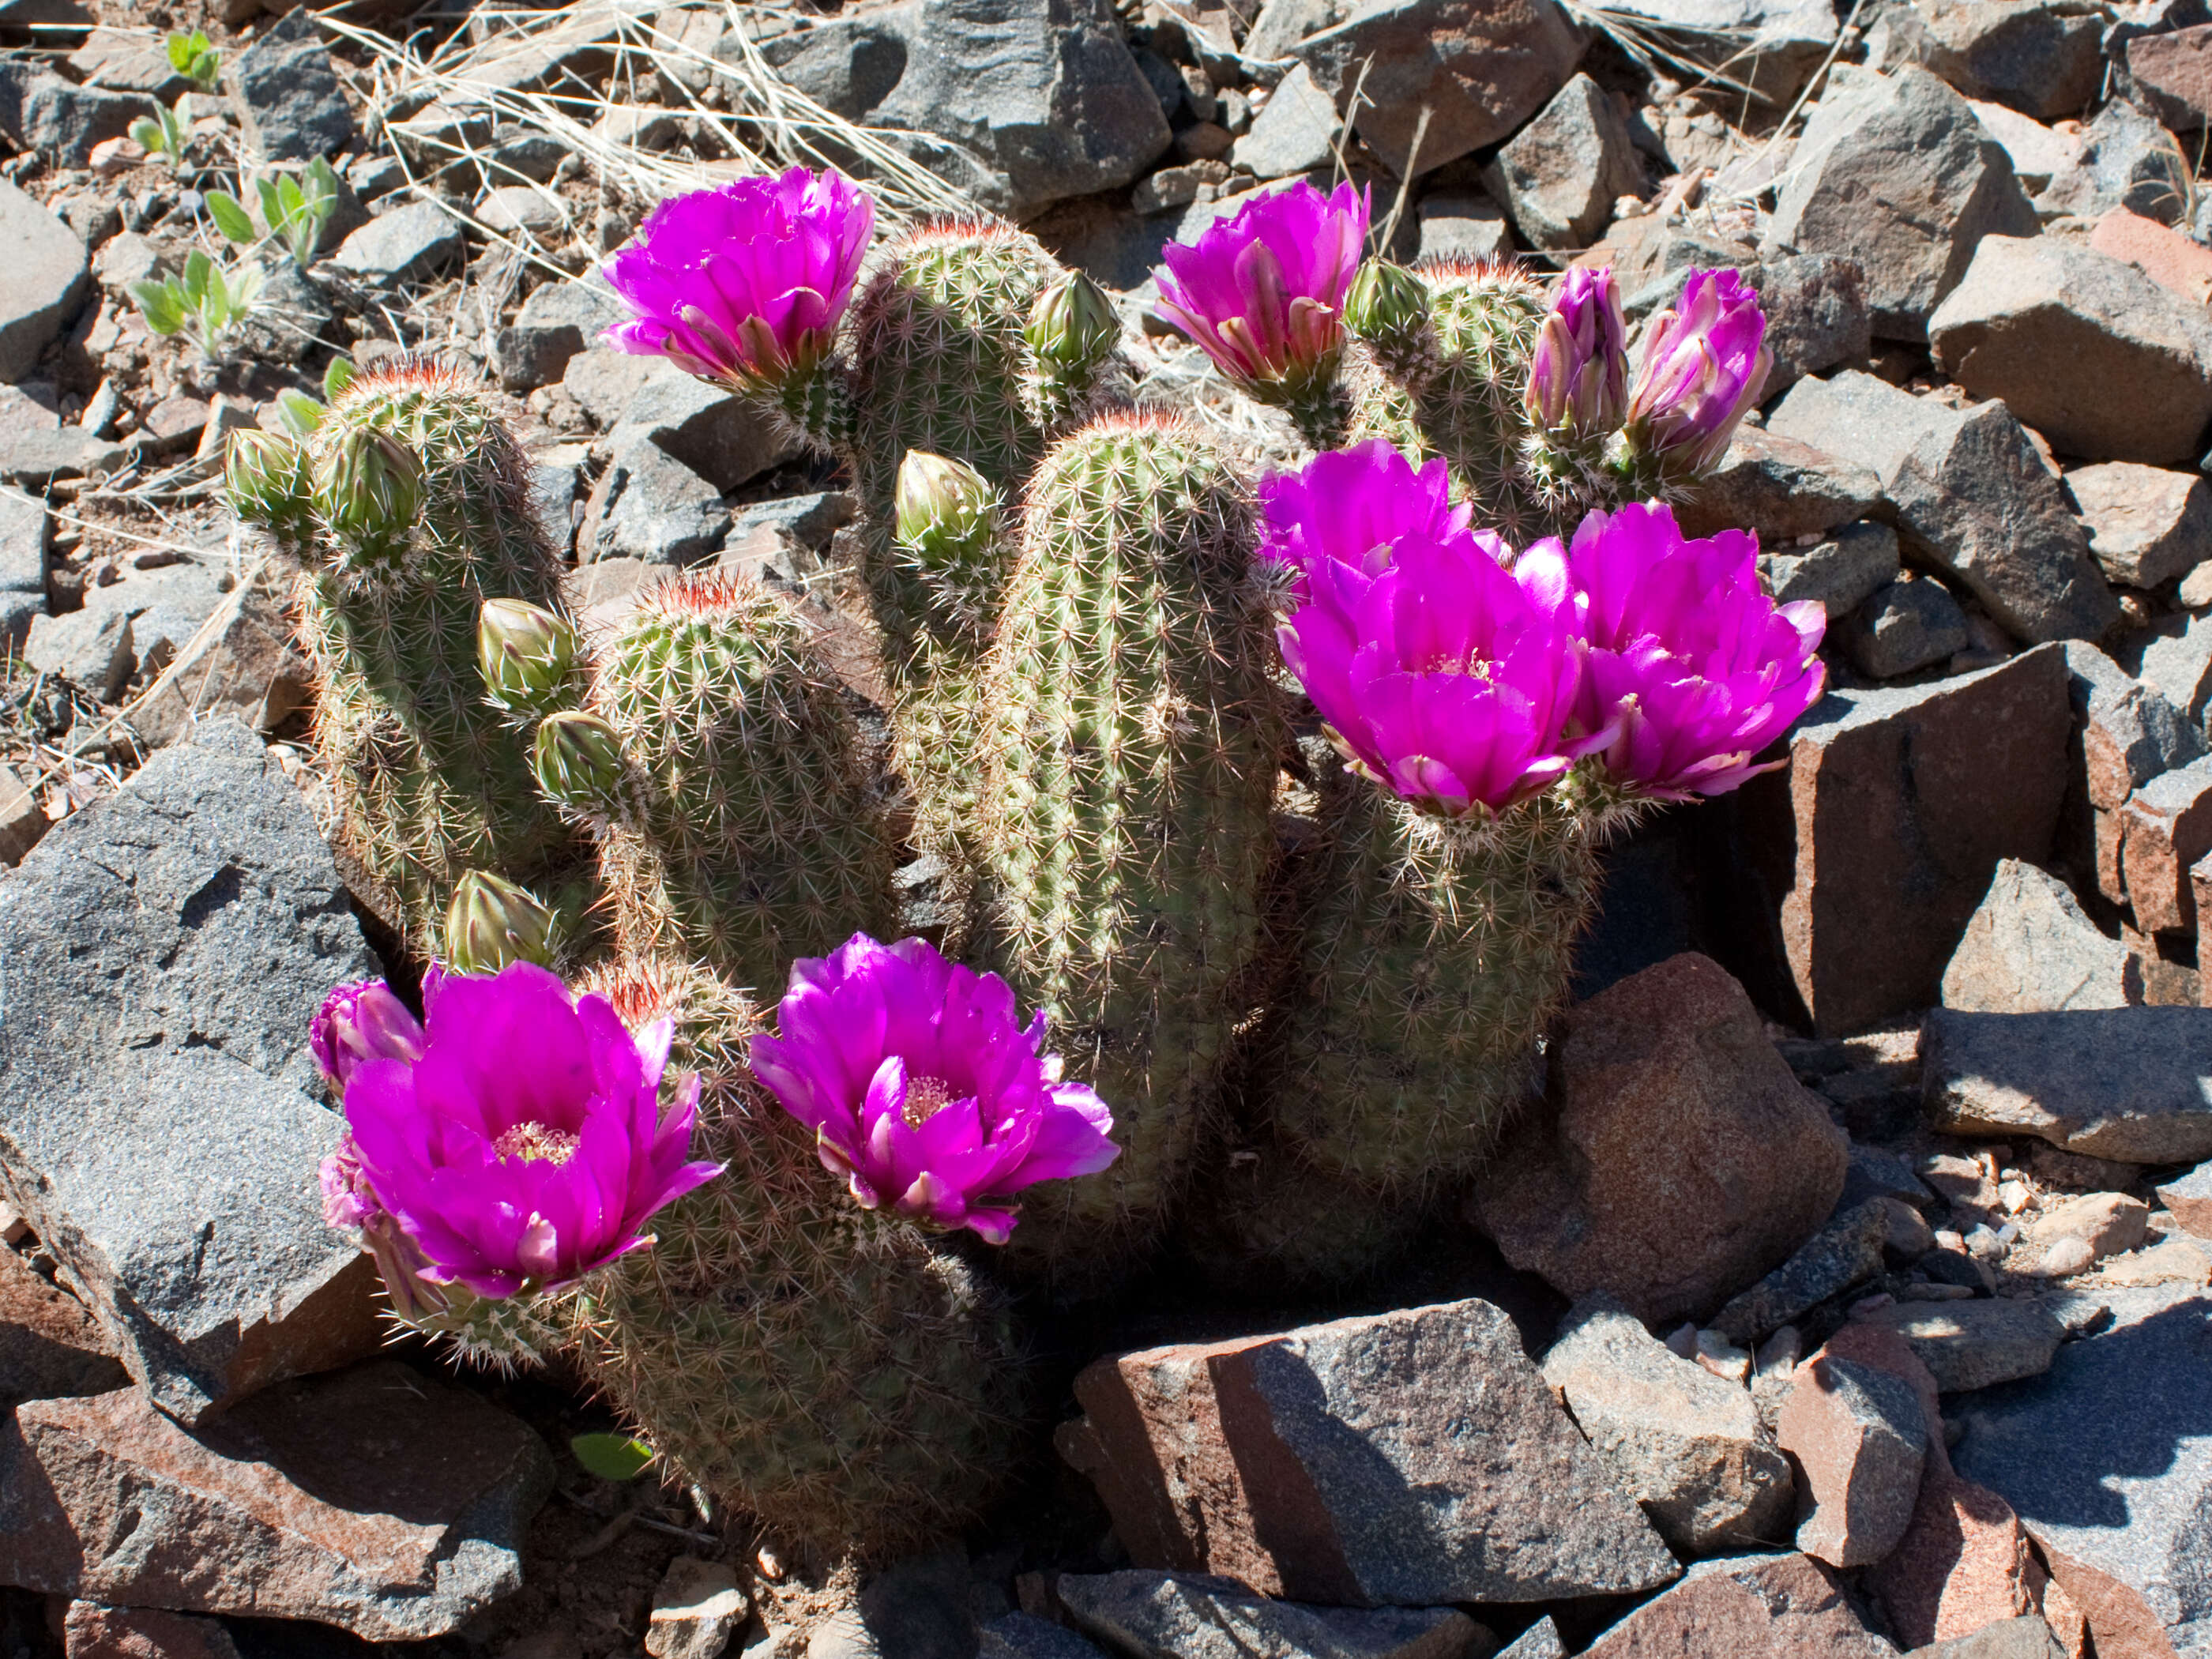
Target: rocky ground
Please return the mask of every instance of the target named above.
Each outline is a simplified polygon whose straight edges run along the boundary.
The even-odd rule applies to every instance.
[[[2212,19],[2200,2],[1652,0],[1572,15],[1547,0],[1271,0],[1255,14],[1185,0],[908,0],[827,12],[583,0],[556,11],[142,8],[121,0],[0,2],[0,1659],[399,1653],[479,1656],[1299,1655],[1425,1659],[1669,1654],[2145,1659],[2212,1653],[2212,1011],[2197,958],[2198,908],[2212,902],[2212,489],[2197,469],[2212,404],[2212,212],[2198,195],[2212,102]],[[1114,1307],[1047,1319],[1060,1426],[1042,1474],[983,1532],[900,1564],[805,1562],[682,1492],[588,1474],[570,1441],[615,1425],[569,1376],[459,1375],[419,1345],[380,1348],[366,1260],[323,1224],[309,1181],[324,1117],[305,1037],[319,998],[392,939],[345,884],[306,750],[314,688],[290,640],[286,577],[215,503],[224,434],[298,418],[333,364],[430,349],[499,383],[592,617],[684,565],[750,565],[831,605],[852,501],[832,469],[765,440],[712,388],[592,343],[614,307],[592,268],[659,195],[772,161],[831,160],[865,173],[893,216],[976,204],[1016,217],[1142,312],[1157,252],[1279,179],[1371,179],[1382,250],[1613,264],[1638,320],[1698,266],[1742,266],[1772,319],[1770,396],[1685,520],[1757,529],[1774,593],[1826,603],[1832,695],[1797,727],[1783,767],[1725,802],[1663,813],[1615,856],[1573,1010],[1549,1042],[1549,1093],[1465,1206],[1384,1279],[1329,1304],[1225,1297],[1176,1269]],[[134,286],[185,276],[195,249],[256,296],[157,334]],[[331,166],[327,215],[227,235],[215,193],[319,174]],[[1236,423],[1202,360],[1154,325],[1140,354],[1146,395]],[[164,40],[198,28],[218,62],[184,73]],[[1286,424],[1233,435],[1288,455]]]

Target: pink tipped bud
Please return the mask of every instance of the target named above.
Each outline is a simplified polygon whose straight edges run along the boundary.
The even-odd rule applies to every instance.
[[[370,1060],[388,1059],[410,1062],[421,1057],[423,1038],[422,1027],[383,980],[343,982],[329,993],[310,1025],[310,1047],[320,1071],[335,1085],[342,1090],[359,1066]]]
[[[1589,441],[1619,428],[1627,403],[1625,332],[1617,288],[1610,268],[1570,270],[1556,290],[1531,356],[1529,380],[1523,399],[1531,420],[1539,428],[1575,440]]]
[[[1692,477],[1711,470],[1725,453],[1737,424],[1762,393],[1773,356],[1765,343],[1765,319],[1756,296],[1735,270],[1692,272],[1675,307],[1658,313],[1648,331],[1643,360],[1630,400],[1625,429],[1632,451],[1662,460],[1669,473]]]

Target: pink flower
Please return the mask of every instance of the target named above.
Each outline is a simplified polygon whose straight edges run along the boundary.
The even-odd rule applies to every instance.
[[[753,1072],[794,1117],[814,1130],[823,1165],[846,1179],[854,1200],[951,1229],[966,1226],[994,1243],[1004,1243],[1018,1221],[1011,1195],[1036,1182],[1095,1174],[1117,1157],[1108,1108],[1087,1085],[1061,1082],[1060,1056],[1038,1053],[1046,1026],[1042,1012],[1024,1026],[1005,981],[949,963],[925,940],[910,938],[889,945],[857,933],[830,957],[797,961],[778,1012],[779,1035],[752,1039]]]
[[[1558,287],[1531,356],[1529,381],[1523,401],[1535,426],[1585,440],[1607,434],[1620,426],[1626,401],[1626,353],[1620,299],[1610,266],[1595,270],[1577,267],[1568,270]]]
[[[1599,738],[1602,766],[1618,781],[1656,799],[1682,799],[1727,793],[1768,767],[1753,763],[1753,757],[1784,732],[1821,695],[1826,672],[1816,653],[1825,629],[1825,611],[1816,601],[1776,606],[1758,585],[1755,537],[1730,530],[1707,539],[1685,540],[1668,507],[1646,503],[1587,516],[1577,532],[1566,562],[1570,580],[1586,606],[1587,660],[1576,714],[1578,730]]]
[[[1386,440],[1376,439],[1341,450],[1320,453],[1298,472],[1273,475],[1259,489],[1265,524],[1260,557],[1285,563],[1303,574],[1326,559],[1366,569],[1372,558],[1407,537],[1443,541],[1467,532],[1472,508],[1452,501],[1449,466],[1441,458],[1418,470]]]
[[[1773,357],[1765,344],[1765,320],[1757,298],[1735,271],[1692,271],[1674,308],[1661,312],[1650,323],[1624,428],[1632,451],[1668,460],[1670,467],[1693,475],[1708,470],[1724,454],[1741,417],[1759,399]]]
[[[422,1025],[383,980],[342,982],[330,992],[311,1023],[309,1045],[323,1077],[341,1091],[362,1062],[380,1058],[411,1061],[420,1058],[424,1038]]]
[[[635,237],[607,262],[605,274],[635,317],[603,335],[607,344],[631,354],[666,356],[695,375],[738,387],[775,386],[811,369],[825,354],[850,299],[874,227],[872,200],[842,176],[794,167],[777,178],[744,179],[671,198],[650,212]]]
[[[673,1029],[665,1019],[632,1036],[601,998],[573,1000],[555,975],[520,962],[489,978],[445,974],[426,991],[427,1024],[417,1056],[362,1059],[344,1085],[349,1141],[323,1170],[326,1211],[335,1224],[360,1226],[372,1237],[387,1216],[423,1264],[410,1270],[429,1285],[458,1282],[487,1298],[563,1286],[649,1240],[641,1229],[657,1210],[719,1172],[717,1164],[685,1162],[699,1086],[688,1078],[676,1105],[663,1119],[657,1097]]]
[[[1369,194],[1344,183],[1329,198],[1302,181],[1286,190],[1255,192],[1244,208],[1202,232],[1194,245],[1171,244],[1164,248],[1156,313],[1199,345],[1226,376],[1251,390],[1306,378],[1333,369],[1341,336],[1343,307],[1361,258],[1370,222]]]

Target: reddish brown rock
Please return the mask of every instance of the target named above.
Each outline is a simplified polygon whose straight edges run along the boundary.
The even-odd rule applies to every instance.
[[[2042,1577],[2014,1511],[1999,1495],[1956,1474],[1946,1463],[1925,1474],[1911,1523],[1891,1556],[1870,1571],[1867,1581],[1902,1643],[1916,1647],[1970,1634],[1988,1625],[2033,1612]]]
[[[1799,1548],[1835,1567],[1858,1567],[1881,1560],[1894,1548],[1911,1520],[1930,1437],[1929,1423],[1911,1383],[1885,1370],[1825,1352],[1801,1367],[1777,1421],[1777,1443],[1798,1462],[1801,1498],[1811,1504],[1796,1533]]]
[[[2212,1162],[2201,1163],[2185,1174],[2157,1187],[2156,1193],[2182,1229],[2200,1238],[2212,1239]]]
[[[78,1601],[69,1605],[64,1620],[65,1659],[239,1659],[239,1651],[228,1632],[217,1620],[166,1611],[108,1607]]]
[[[1828,1217],[1844,1183],[1848,1140],[1777,1053],[1743,988],[1708,957],[1685,953],[1630,977],[1571,1011],[1551,1051],[1550,1109],[1531,1114],[1478,1180],[1472,1214],[1514,1266],[1538,1273],[1571,1298],[1605,1291],[1650,1323],[1709,1311],[1783,1261]]]
[[[2100,217],[2093,229],[2089,245],[2094,249],[2135,265],[2165,288],[2197,304],[2212,301],[2212,251],[2167,226],[2118,206]]]
[[[89,1312],[72,1297],[42,1278],[14,1250],[0,1245],[0,1401],[100,1393],[123,1387],[129,1379]]]
[[[2212,851],[2212,762],[2201,762],[2154,777],[2135,792],[2123,813],[2122,874],[2138,927],[2144,933],[2194,929],[2197,914],[2190,868]]]
[[[190,1432],[150,1407],[138,1389],[21,1404],[0,1431],[0,1583],[112,1606],[318,1620],[377,1641],[416,1641],[444,1634],[520,1583],[520,1532],[551,1488],[551,1461],[534,1432],[483,1399],[388,1361],[276,1385]]]
[[[1896,1650],[1858,1620],[1830,1569],[1801,1553],[1769,1557],[1736,1557],[1698,1564],[1680,1584],[1629,1614],[1587,1649],[1583,1659],[1893,1659]]]
[[[2198,25],[2163,33],[2142,35],[2127,42],[2125,58],[2129,74],[2140,97],[2166,127],[2178,133],[2193,132],[2206,126],[2212,112],[2212,25]]]

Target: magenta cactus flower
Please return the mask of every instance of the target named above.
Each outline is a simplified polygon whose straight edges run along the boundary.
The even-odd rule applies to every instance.
[[[1741,417],[1759,399],[1773,357],[1765,343],[1766,322],[1756,295],[1734,270],[1692,272],[1676,306],[1654,317],[1647,331],[1642,362],[1628,404],[1625,432],[1633,452],[1663,460],[1670,469],[1695,473],[1711,469],[1723,454]]]
[[[1531,356],[1529,381],[1523,398],[1530,419],[1538,428],[1586,441],[1619,428],[1627,404],[1625,330],[1617,287],[1610,267],[1569,269],[1557,288]]]
[[[1012,1195],[1039,1181],[1080,1176],[1103,1170],[1118,1156],[1109,1110],[1089,1086],[1061,1081],[1060,1056],[1038,1052],[1046,1028],[1042,1012],[1021,1024],[1012,990],[1001,978],[951,963],[925,940],[912,937],[888,945],[858,933],[830,957],[795,962],[778,1015],[779,1036],[753,1038],[752,1071],[793,1117],[816,1132],[818,1156],[865,1209],[886,1208],[947,1230],[968,1227],[992,1243],[1005,1243],[1018,1219]]]
[[[796,166],[776,178],[744,179],[670,198],[649,213],[635,237],[606,263],[605,274],[634,317],[605,332],[605,343],[631,354],[666,356],[694,375],[741,389],[778,386],[811,370],[825,355],[848,306],[873,229],[873,204],[867,194],[834,172],[819,175]]]
[[[1566,563],[1570,579],[1583,602],[1587,657],[1575,718],[1610,777],[1648,797],[1672,801],[1724,793],[1783,761],[1758,765],[1753,759],[1819,698],[1826,672],[1816,653],[1825,629],[1825,609],[1811,600],[1778,606],[1759,586],[1756,537],[1734,529],[1705,539],[1685,540],[1669,508],[1652,502],[1589,514],[1576,532]]]
[[[1294,389],[1331,373],[1341,343],[1343,306],[1361,260],[1370,222],[1370,194],[1346,183],[1328,197],[1304,181],[1286,190],[1255,192],[1243,208],[1202,232],[1194,244],[1164,246],[1156,313],[1200,346],[1226,376],[1248,390],[1265,396],[1285,386]]]
[[[658,1091],[673,1030],[665,1019],[633,1036],[600,997],[572,998],[561,980],[539,966],[520,962],[488,978],[446,974],[426,990],[427,1022],[416,1056],[382,1055],[359,1060],[344,1085],[349,1142],[323,1170],[326,1212],[336,1224],[378,1233],[386,1218],[406,1239],[409,1272],[431,1285],[457,1284],[485,1298],[560,1289],[649,1240],[643,1229],[653,1212],[719,1172],[718,1164],[686,1162],[698,1091],[697,1079],[688,1078],[674,1107],[663,1116]]]
[[[1297,472],[1277,474],[1262,483],[1260,493],[1265,523],[1260,556],[1305,573],[1320,562],[1333,560],[1364,570],[1375,564],[1403,538],[1443,542],[1467,532],[1472,508],[1452,501],[1449,465],[1439,458],[1418,470],[1387,440],[1373,439],[1342,450],[1322,452]]]
[[[372,1059],[391,1059],[410,1062],[421,1057],[424,1038],[423,1029],[384,980],[343,982],[329,992],[310,1025],[310,1048],[321,1074],[341,1091],[360,1065]]]

